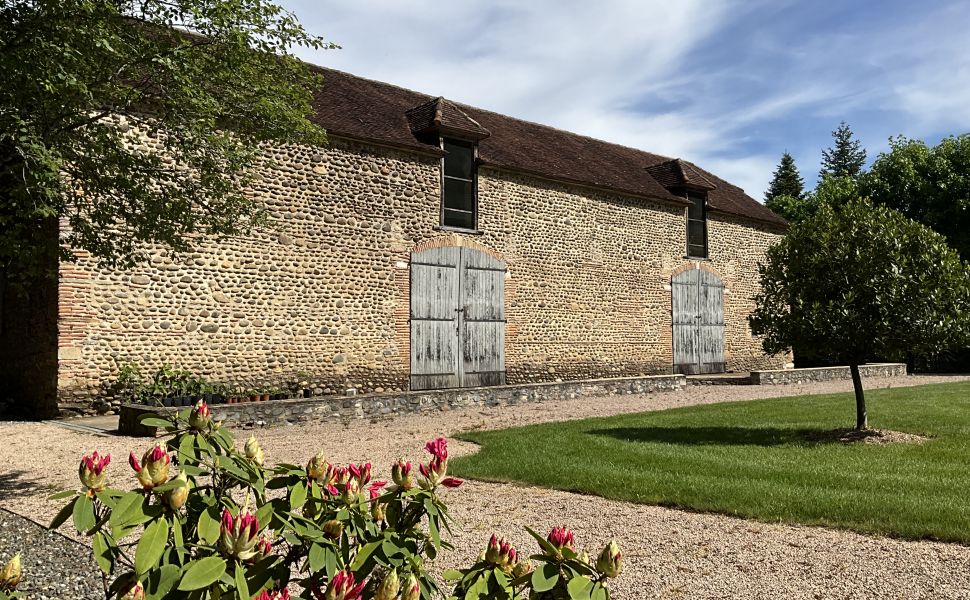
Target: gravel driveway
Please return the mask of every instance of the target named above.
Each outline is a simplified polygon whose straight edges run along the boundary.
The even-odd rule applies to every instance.
[[[592,554],[613,536],[624,550],[624,573],[614,584],[615,599],[677,598],[722,599],[757,599],[970,598],[970,547],[929,542],[908,542],[820,528],[760,523],[723,516],[632,504],[540,488],[473,482],[446,493],[458,527],[453,541],[457,548],[440,559],[441,569],[470,562],[480,552],[492,530],[507,536],[523,549],[532,550],[534,544],[522,528],[525,524],[543,532],[558,523],[569,524]],[[851,381],[789,386],[691,386],[676,392],[485,408],[473,408],[392,419],[376,423],[326,424],[268,429],[256,432],[270,462],[303,462],[318,449],[325,449],[331,462],[372,461],[379,477],[386,475],[387,466],[400,455],[424,461],[422,446],[427,439],[475,428],[493,428],[735,400],[851,391]],[[92,449],[113,454],[109,477],[130,477],[125,460],[130,448],[139,453],[150,444],[149,440],[88,435],[45,424],[1,423],[0,454],[0,507],[46,523],[58,509],[40,494],[61,485],[73,486],[79,455]],[[969,380],[965,377],[918,376],[867,381],[867,389]],[[472,445],[453,441],[450,447],[454,455],[475,451]],[[12,536],[0,534],[0,555],[8,554]]]

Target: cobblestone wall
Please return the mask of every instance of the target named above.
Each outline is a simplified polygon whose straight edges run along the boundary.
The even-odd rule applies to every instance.
[[[149,265],[130,271],[103,270],[87,259],[62,267],[59,387],[62,401],[87,403],[129,362],[151,370],[164,363],[190,369],[216,380],[255,386],[270,385],[310,373],[319,393],[338,393],[351,386],[363,392],[398,392],[407,388],[409,364],[409,254],[417,244],[460,243],[487,249],[507,261],[507,366],[509,383],[664,373],[671,369],[670,274],[686,262],[684,208],[484,169],[479,176],[480,235],[455,234],[439,230],[439,159],[335,139],[328,148],[276,147],[268,156],[279,166],[266,170],[252,192],[269,207],[269,226],[249,236],[222,241],[200,240],[196,251],[174,257],[155,251]],[[758,258],[775,235],[742,222],[711,216],[711,267],[725,278],[728,367],[781,366],[784,360],[765,360],[746,328]]]

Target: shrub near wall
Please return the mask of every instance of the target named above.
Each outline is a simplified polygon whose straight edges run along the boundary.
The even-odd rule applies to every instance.
[[[93,453],[83,458],[78,469],[82,490],[57,493],[52,498],[72,498],[51,523],[52,529],[71,519],[77,531],[91,537],[94,556],[103,573],[106,596],[127,600],[163,598],[286,600],[294,589],[300,598],[327,600],[412,600],[437,597],[442,594],[425,563],[451,547],[446,538],[451,523],[441,493],[460,486],[462,481],[447,476],[448,459],[447,442],[441,437],[425,445],[432,459],[416,468],[402,459],[391,466],[390,481],[373,479],[371,464],[334,466],[320,452],[303,465],[280,464],[271,469],[264,466],[264,453],[254,436],[238,451],[231,433],[213,421],[204,401],[168,419],[147,417],[144,424],[164,428],[170,439],[147,449],[140,458],[131,452],[128,460],[138,487],[128,491],[108,486],[109,457]],[[613,541],[605,547],[595,563],[577,549],[570,530],[556,527],[545,539],[533,532],[541,551],[526,560],[506,541],[493,536],[477,562],[466,569],[446,572],[443,577],[454,585],[451,598],[609,599],[608,580],[621,572],[621,554]]]

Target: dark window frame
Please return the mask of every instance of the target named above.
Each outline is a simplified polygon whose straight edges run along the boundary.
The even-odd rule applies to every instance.
[[[686,199],[694,206],[699,207],[701,214],[700,218],[691,218],[691,205],[686,210],[686,231],[687,253],[687,258],[704,259],[709,259],[708,227],[707,208],[707,194],[702,192],[697,192],[689,191],[685,193]],[[693,239],[691,233],[691,223],[699,223],[702,231],[702,239],[700,243]],[[697,253],[694,248],[702,248],[701,252]]]
[[[446,137],[440,137],[439,146],[444,153],[446,144],[464,146],[472,151],[470,171],[471,178],[467,179],[446,175],[445,161],[448,154],[443,155],[440,162],[440,203],[439,226],[444,229],[467,232],[478,232],[478,156],[478,146],[475,142],[458,138]],[[446,207],[446,198],[445,185],[446,179],[466,182],[471,184],[471,211]],[[472,217],[472,227],[468,228],[458,225],[448,224],[445,219],[446,211],[470,213]]]

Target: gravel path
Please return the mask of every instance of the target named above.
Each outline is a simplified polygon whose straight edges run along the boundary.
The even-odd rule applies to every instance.
[[[632,504],[538,488],[470,481],[460,489],[446,491],[458,527],[453,541],[457,549],[441,558],[440,568],[469,563],[478,554],[492,531],[506,535],[523,549],[532,550],[534,544],[522,528],[526,524],[543,531],[564,522],[576,530],[578,542],[594,553],[613,536],[624,550],[625,570],[613,587],[617,599],[678,598],[721,599],[757,599],[970,598],[970,547],[929,542],[907,542],[828,529],[753,522],[729,517]],[[459,410],[405,417],[375,423],[325,424],[269,429],[257,432],[269,462],[303,462],[318,449],[327,451],[332,462],[372,461],[379,477],[399,455],[422,461],[425,440],[474,428],[492,428],[745,399],[851,391],[851,382],[830,382],[793,386],[691,386],[677,392]],[[151,443],[144,439],[91,436],[43,424],[0,423],[0,462],[5,474],[0,480],[0,507],[46,522],[58,509],[37,492],[75,484],[73,477],[80,454],[94,450],[112,453],[115,460],[109,471],[111,478],[130,477],[125,460],[130,448],[139,453]],[[969,380],[970,377],[921,376],[867,381],[867,389]],[[474,452],[473,445],[452,441],[452,454]]]
[[[21,552],[24,578],[17,590],[37,599],[69,598],[80,600],[95,600],[104,598],[103,584],[89,548],[56,532],[52,532],[25,518],[0,508],[0,565],[5,564],[16,553]]]

